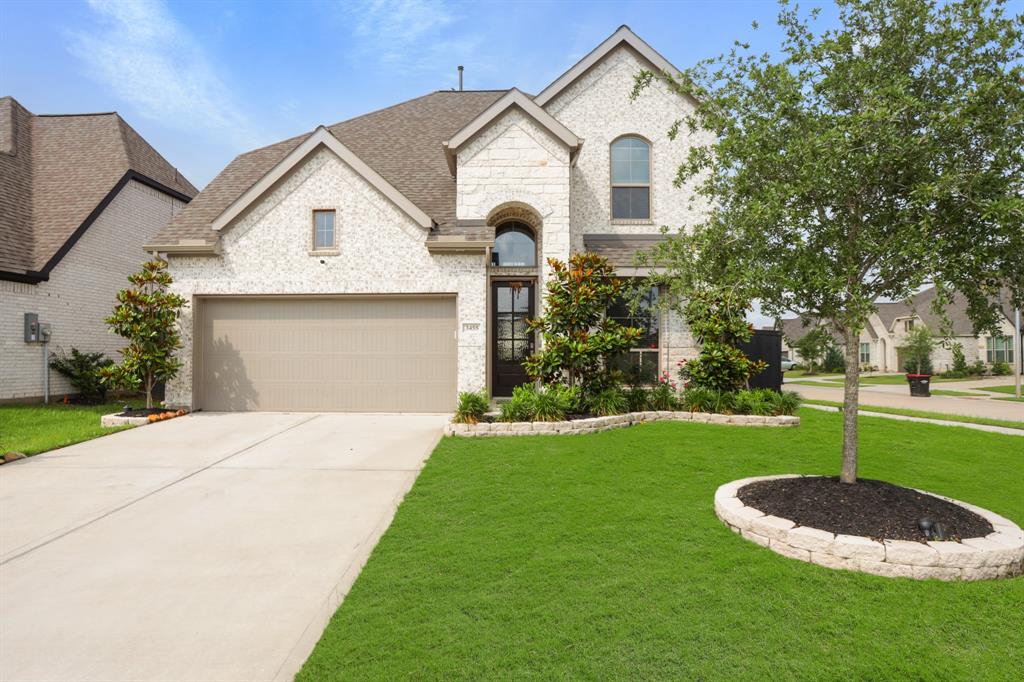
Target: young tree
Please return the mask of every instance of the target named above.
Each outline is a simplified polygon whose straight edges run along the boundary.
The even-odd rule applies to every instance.
[[[808,365],[807,374],[815,374],[815,364],[820,364],[833,340],[827,330],[822,327],[815,327],[793,344],[802,359],[806,361]]]
[[[142,387],[146,395],[146,408],[153,408],[152,390],[156,383],[173,378],[181,367],[181,362],[173,353],[182,346],[177,322],[185,302],[181,296],[166,291],[172,280],[163,261],[151,260],[143,264],[141,270],[128,278],[133,286],[117,293],[118,303],[106,321],[112,331],[128,340],[129,344],[120,351],[122,358],[121,364],[103,369],[104,378],[109,382],[135,389]]]
[[[906,371],[918,374],[932,374],[932,361],[931,357],[936,345],[936,341],[931,331],[927,327],[917,326],[907,335],[904,345],[900,346],[898,350],[904,353],[906,358]]]
[[[523,363],[531,377],[546,382],[561,382],[571,387],[578,386],[590,395],[604,387],[611,381],[610,359],[632,348],[641,335],[641,330],[624,326],[606,316],[606,311],[624,292],[625,282],[614,275],[614,269],[607,259],[592,253],[579,253],[571,256],[568,264],[556,259],[548,259],[551,272],[546,285],[545,311],[541,317],[528,321],[530,328],[542,336],[542,348]]]
[[[1024,112],[1022,16],[1007,16],[1000,0],[839,0],[839,28],[815,33],[811,21],[783,2],[778,21],[785,36],[777,56],[754,54],[743,44],[678,76],[640,73],[634,97],[655,78],[663,78],[694,107],[669,133],[709,131],[711,142],[691,147],[676,183],[694,182],[697,199],[713,206],[705,222],[654,255],[656,259],[695,251],[730,260],[730,271],[752,288],[768,315],[794,309],[822,321],[843,338],[846,352],[842,481],[855,484],[857,473],[858,338],[877,299],[904,300],[929,281],[938,288],[937,309],[948,303],[954,291],[965,297],[976,328],[992,328],[998,315],[994,295],[1001,285],[1010,289],[1015,306],[1024,307]]]
[[[701,347],[698,357],[682,363],[680,374],[689,387],[707,388],[722,391],[737,391],[749,387],[749,380],[768,367],[764,361],[752,361],[737,345],[749,341],[753,334],[753,327],[744,319],[750,308],[750,300],[742,297],[738,291],[728,288],[709,288],[692,292],[682,307],[688,325]]]

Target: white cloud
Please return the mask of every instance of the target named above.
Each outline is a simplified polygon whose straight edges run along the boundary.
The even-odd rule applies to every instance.
[[[187,29],[175,20],[161,0],[89,0],[89,5],[97,17],[98,25],[95,29],[74,31],[69,51],[86,65],[91,75],[144,116],[171,127],[226,141],[238,149],[254,146],[261,137],[252,123],[235,104],[228,88],[212,67],[208,58]]]
[[[484,41],[478,32],[474,35],[455,35],[460,18],[457,5],[448,4],[442,0],[358,0],[343,2],[342,7],[345,18],[351,23],[357,58],[376,60],[384,69],[400,69],[404,72],[416,74],[437,74],[442,80],[438,84],[454,85],[456,78],[456,65],[460,63],[471,65],[477,74],[490,70],[491,64],[480,57],[480,50]]]

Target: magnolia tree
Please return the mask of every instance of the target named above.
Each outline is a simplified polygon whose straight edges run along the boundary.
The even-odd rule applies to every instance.
[[[152,260],[143,264],[141,270],[128,278],[133,286],[117,293],[117,303],[112,314],[106,321],[112,331],[129,340],[128,345],[120,351],[122,358],[121,364],[103,369],[104,379],[110,383],[135,389],[142,388],[146,395],[146,408],[153,408],[152,392],[156,383],[175,377],[182,363],[173,355],[181,345],[178,320],[185,301],[182,297],[167,290],[172,281],[164,261]]]
[[[543,347],[524,362],[525,369],[533,379],[579,387],[589,396],[613,382],[611,360],[634,346],[641,333],[640,329],[625,326],[606,316],[607,309],[625,293],[625,282],[615,276],[614,268],[607,259],[592,253],[579,253],[571,256],[567,263],[556,259],[547,260],[551,270],[547,281],[543,315],[528,321],[530,329],[540,334]]]
[[[691,147],[675,181],[696,185],[695,199],[713,206],[704,222],[655,252],[670,273],[685,273],[704,259],[723,269],[727,280],[747,289],[770,315],[795,310],[826,324],[844,340],[846,356],[841,481],[853,484],[857,476],[858,338],[877,299],[904,300],[928,282],[937,287],[937,310],[962,295],[977,329],[993,328],[999,315],[994,296],[1002,285],[1010,290],[1015,306],[1024,306],[1024,102],[1021,16],[1007,16],[1003,2],[968,0],[938,3],[924,0],[839,0],[839,27],[819,32],[813,28],[816,12],[804,15],[783,3],[777,20],[785,36],[776,54],[755,54],[742,44],[679,75],[638,74],[635,97],[655,78],[662,78],[691,104],[691,112],[668,133],[710,131],[712,142]]]

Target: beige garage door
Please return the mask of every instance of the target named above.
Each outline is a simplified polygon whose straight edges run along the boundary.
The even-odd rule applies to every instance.
[[[212,298],[200,300],[197,324],[196,375],[197,402],[204,411],[272,410],[291,411],[450,412],[455,405],[457,372],[455,299],[451,297],[392,298],[384,296],[352,298]]]

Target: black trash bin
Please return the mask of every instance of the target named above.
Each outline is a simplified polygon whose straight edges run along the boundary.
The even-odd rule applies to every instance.
[[[924,374],[911,374],[907,373],[906,377],[910,387],[910,393],[912,397],[930,397],[930,375]]]

